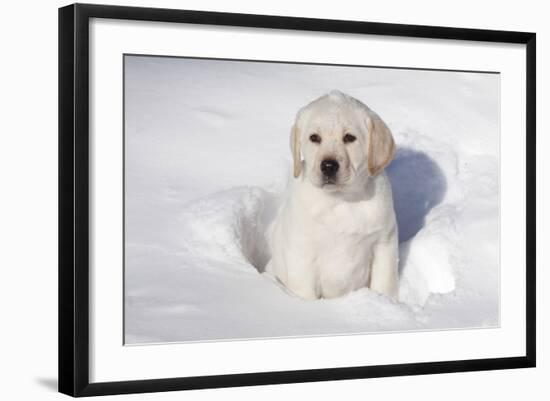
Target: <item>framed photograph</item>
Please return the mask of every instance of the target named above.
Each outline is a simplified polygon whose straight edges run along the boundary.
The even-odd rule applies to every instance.
[[[76,4],[59,9],[59,391],[74,396],[83,396],[534,367],[535,363],[535,33],[194,11]]]

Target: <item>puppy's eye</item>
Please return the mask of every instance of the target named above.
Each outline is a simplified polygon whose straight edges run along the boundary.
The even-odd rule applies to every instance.
[[[346,143],[351,143],[355,141],[356,139],[357,138],[353,135],[348,133],[343,137],[343,142]]]
[[[321,137],[317,134],[311,134],[309,138],[311,142],[317,143],[321,143]]]

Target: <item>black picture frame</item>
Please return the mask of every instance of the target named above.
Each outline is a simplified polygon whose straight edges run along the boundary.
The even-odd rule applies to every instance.
[[[535,247],[536,241],[535,159],[536,131],[536,37],[534,33],[424,26],[243,14],[98,5],[74,4],[59,9],[59,276],[59,391],[72,396],[83,396],[180,390],[366,378],[534,367],[536,363]],[[388,365],[254,373],[113,382],[90,383],[89,376],[89,204],[89,102],[88,64],[89,58],[89,20],[94,18],[170,22],[212,25],[394,36],[524,44],[526,48],[526,186],[526,328],[526,351],[524,356],[490,359],[482,359]]]

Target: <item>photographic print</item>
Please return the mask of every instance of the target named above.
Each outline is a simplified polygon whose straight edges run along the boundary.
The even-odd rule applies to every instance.
[[[157,56],[124,54],[124,343],[130,345],[433,330],[499,327],[499,285],[499,73],[487,71],[458,71]]]

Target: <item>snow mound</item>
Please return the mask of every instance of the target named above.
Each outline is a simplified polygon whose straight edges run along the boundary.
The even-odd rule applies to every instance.
[[[451,223],[447,217],[439,219],[420,231],[416,236],[400,245],[400,263],[399,267],[400,273],[399,300],[406,303],[424,305],[431,294],[441,294],[450,292],[455,289],[455,279],[453,263],[453,256],[456,252],[453,239],[447,230],[441,230],[442,226],[448,227]]]
[[[233,262],[232,266],[239,269],[252,267],[262,273],[270,257],[265,234],[269,223],[275,214],[277,198],[272,194],[259,187],[239,187],[214,194],[190,203],[180,217],[182,231],[180,241],[186,251],[211,259]]]

